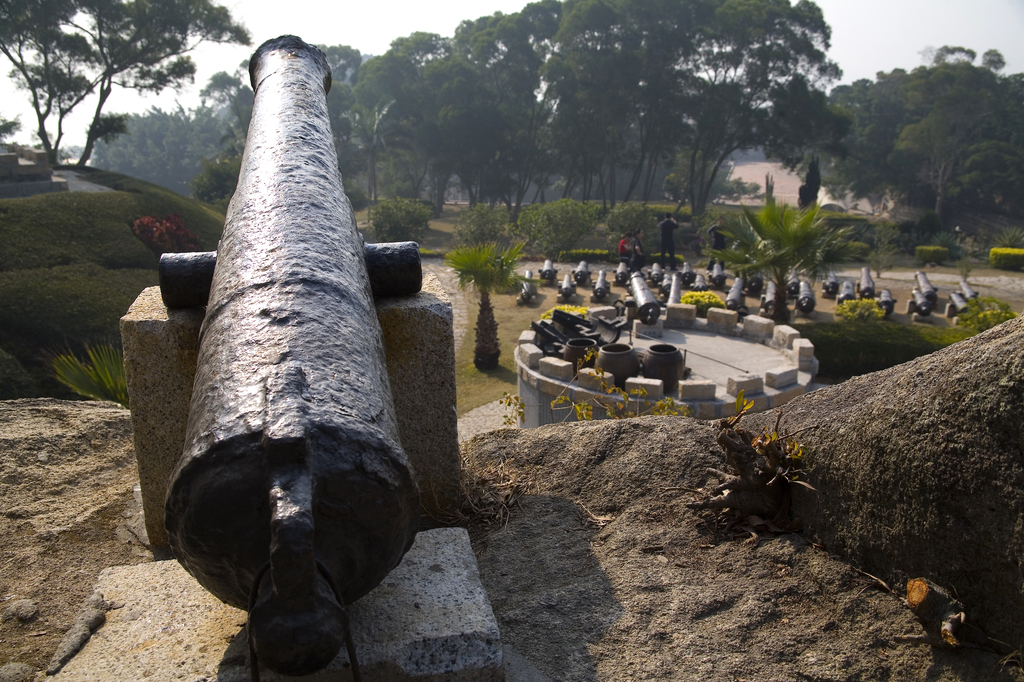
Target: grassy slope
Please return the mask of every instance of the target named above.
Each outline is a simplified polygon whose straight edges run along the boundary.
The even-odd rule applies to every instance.
[[[158,186],[115,173],[86,169],[87,179],[118,191],[97,193],[71,192],[0,200],[0,349],[14,357],[33,377],[36,387],[27,389],[14,378],[18,367],[12,366],[10,372],[0,371],[0,393],[9,392],[17,382],[19,395],[68,395],[50,376],[48,354],[69,348],[78,352],[85,343],[119,342],[118,320],[143,288],[157,284],[157,257],[132,234],[129,224],[139,216],[178,213],[188,229],[198,233],[203,250],[214,250],[225,219],[216,209]]]

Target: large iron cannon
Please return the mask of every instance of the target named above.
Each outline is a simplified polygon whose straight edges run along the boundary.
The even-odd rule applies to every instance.
[[[883,310],[885,317],[893,313],[895,308],[895,299],[889,289],[882,289],[877,300],[877,305]]]
[[[659,318],[661,311],[661,307],[654,294],[648,287],[643,275],[640,271],[632,274],[630,282],[630,290],[636,303],[637,316],[644,324],[653,325]]]
[[[553,266],[552,260],[548,259],[544,261],[543,267],[539,270],[539,278],[546,281],[549,286],[553,286],[558,272]]]
[[[688,262],[684,262],[681,269],[681,276],[683,287],[689,287],[695,282],[696,274]]]
[[[915,276],[918,287],[921,293],[928,301],[934,305],[937,301],[937,291],[930,281],[926,273],[920,270],[916,272]]]
[[[562,284],[558,291],[558,296],[562,298],[565,302],[571,300],[576,294],[576,284],[568,273],[564,275]]]
[[[667,303],[674,304],[680,303],[683,285],[683,277],[681,272],[675,270],[672,274],[669,290],[667,298]]]
[[[525,278],[520,284],[520,291],[517,300],[517,304],[529,304],[536,297],[537,291],[533,279],[533,274],[531,270],[526,270],[524,274]]]
[[[624,262],[619,262],[615,275],[615,283],[621,286],[627,286],[630,275],[628,264]]]
[[[598,276],[593,288],[593,296],[599,301],[603,300],[608,295],[610,288],[607,282],[607,275],[605,269],[600,269]]]
[[[962,296],[967,300],[974,299],[978,298],[978,294],[970,285],[965,278],[962,277],[959,284]]]
[[[830,271],[822,283],[822,293],[825,298],[835,298],[838,294],[840,285],[836,276],[835,273]]]
[[[799,294],[795,305],[797,310],[806,315],[808,315],[813,312],[816,306],[816,300],[813,289],[808,281],[800,281]]]
[[[836,299],[837,304],[856,300],[855,285],[852,280],[844,280],[841,284],[839,293]]]
[[[198,582],[223,601],[248,611],[250,648],[268,668],[286,675],[306,675],[327,666],[349,638],[346,605],[370,591],[399,563],[413,541],[419,522],[419,497],[409,462],[400,444],[378,324],[361,243],[350,204],[343,193],[326,105],[331,70],[323,53],[290,35],[262,44],[249,63],[255,102],[237,188],[228,210],[202,329],[184,451],[171,479],[166,500],[166,526],[173,554]]]
[[[579,262],[578,266],[573,270],[573,278],[578,286],[584,286],[590,282],[591,274],[587,261],[584,260]]]
[[[870,273],[870,268],[864,266],[861,270],[861,274],[860,279],[857,285],[857,292],[861,299],[869,299],[874,298],[875,292],[875,285]]]
[[[759,273],[745,279],[745,290],[748,295],[755,297],[761,293],[764,287],[764,277]]]
[[[744,277],[736,277],[725,300],[725,305],[728,310],[737,311],[744,303],[744,297],[743,293],[744,285]]]

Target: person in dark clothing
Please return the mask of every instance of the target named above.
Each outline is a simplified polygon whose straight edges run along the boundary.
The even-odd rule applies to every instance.
[[[710,231],[712,239],[712,249],[719,250],[725,249],[726,245],[725,235],[721,231],[725,226],[725,221],[723,217],[719,217],[715,225]]]
[[[645,263],[645,258],[642,245],[643,229],[638,229],[635,233],[631,241],[632,251],[632,256],[630,262],[630,272],[636,272],[641,270]]]
[[[666,258],[667,258],[672,270],[676,270],[673,231],[679,228],[678,223],[673,218],[671,213],[665,213],[664,218],[658,225],[661,232],[661,253],[660,262],[663,269],[666,267]]]

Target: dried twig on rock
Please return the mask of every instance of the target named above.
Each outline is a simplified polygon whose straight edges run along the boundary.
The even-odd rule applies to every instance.
[[[939,646],[943,643],[947,646],[955,648],[962,645],[956,635],[957,630],[964,622],[966,617],[963,605],[951,596],[941,587],[924,578],[909,579],[907,585],[907,604],[922,623],[931,636],[902,636],[900,641],[920,641]],[[937,640],[933,634],[938,629],[941,640]]]

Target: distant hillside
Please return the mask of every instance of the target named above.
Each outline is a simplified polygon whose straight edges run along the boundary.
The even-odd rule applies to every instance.
[[[120,343],[118,321],[141,290],[157,284],[158,259],[131,231],[132,220],[147,215],[180,214],[186,227],[199,235],[202,250],[215,250],[225,218],[215,207],[179,195],[165,188],[116,173],[86,169],[85,180],[110,187],[114,192],[69,192],[0,200],[0,399],[41,396],[71,397],[51,376],[48,355],[70,349],[79,352],[86,343]]]

